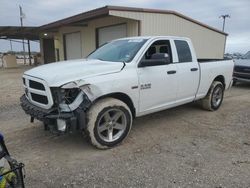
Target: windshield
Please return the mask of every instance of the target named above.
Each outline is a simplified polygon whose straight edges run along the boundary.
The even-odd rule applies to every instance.
[[[131,61],[142,46],[147,40],[148,39],[125,39],[123,40],[118,40],[110,42],[102,46],[92,53],[86,58],[91,59],[97,59],[105,61],[120,62],[129,62]]]

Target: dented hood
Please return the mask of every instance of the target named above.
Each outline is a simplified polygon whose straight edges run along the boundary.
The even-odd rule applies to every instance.
[[[106,74],[109,74],[121,71],[122,67],[123,67],[123,63],[119,62],[109,62],[105,61],[95,60],[77,59],[79,60],[62,61],[62,62],[53,63],[40,66],[29,70],[24,73],[26,75],[34,77],[45,80],[50,87],[58,87],[64,84],[69,82],[87,78]]]

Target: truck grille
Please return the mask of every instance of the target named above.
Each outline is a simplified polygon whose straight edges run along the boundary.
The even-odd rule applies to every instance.
[[[29,84],[30,88],[41,90],[45,91],[45,89],[44,85],[38,82],[31,80],[29,80]]]
[[[48,104],[48,100],[46,96],[39,95],[34,93],[30,93],[33,101],[40,102],[38,103],[44,104]]]
[[[249,73],[250,75],[250,67],[240,66],[235,66],[234,71],[236,72]]]
[[[44,80],[36,78],[30,76],[24,75],[23,78],[23,83],[25,90],[25,94],[29,101],[35,105],[45,109],[48,109],[52,107],[53,103],[52,97],[50,89],[47,85],[47,84]]]

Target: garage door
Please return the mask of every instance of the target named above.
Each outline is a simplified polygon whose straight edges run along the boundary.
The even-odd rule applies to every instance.
[[[80,32],[76,32],[74,33],[66,34],[64,35],[65,39],[64,41],[65,43],[65,57],[67,60],[72,59],[77,59],[82,58],[82,54],[81,41],[81,34]]]
[[[105,43],[106,42],[107,42],[114,39],[126,37],[127,35],[126,28],[126,24],[122,24],[122,25],[111,26],[100,28],[98,30],[98,46],[99,46]]]

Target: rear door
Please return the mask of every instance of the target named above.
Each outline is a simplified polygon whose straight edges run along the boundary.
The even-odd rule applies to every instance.
[[[199,69],[199,65],[197,61],[192,55],[188,42],[184,40],[174,40],[174,42],[176,49],[178,58],[178,62],[175,63],[177,67],[178,75],[178,80],[177,99],[176,97],[177,103],[184,103],[193,101],[197,92],[199,83],[200,72]]]
[[[176,64],[172,64],[172,56],[170,44],[169,40],[157,40],[152,43],[144,54],[141,60],[146,59],[151,59],[155,54],[159,54],[163,53],[169,55],[170,64],[155,65],[153,61],[149,66],[142,67],[138,67],[138,71],[140,95],[140,104],[139,102],[140,110],[140,114],[145,114],[164,109],[171,105],[175,103],[177,90],[177,73],[176,75],[177,69]]]

